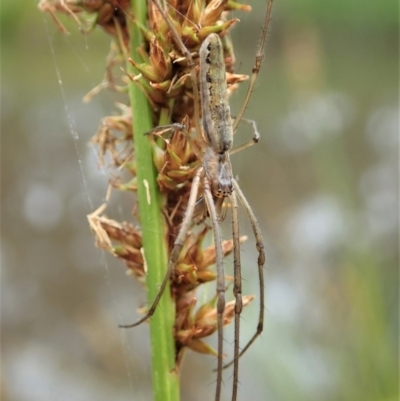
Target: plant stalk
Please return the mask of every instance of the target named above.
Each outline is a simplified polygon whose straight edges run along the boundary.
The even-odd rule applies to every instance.
[[[168,263],[168,253],[166,235],[166,226],[162,211],[162,199],[156,179],[156,171],[153,161],[153,153],[148,137],[143,134],[152,128],[152,117],[150,107],[146,96],[134,82],[130,82],[129,90],[132,113],[132,122],[137,175],[137,189],[145,264],[147,268],[147,281],[148,301],[150,305],[155,298],[166,271]],[[170,289],[168,285],[153,316],[150,320],[151,354],[153,390],[153,397],[155,401],[179,401],[179,377],[175,369],[175,345],[173,335],[173,330],[175,319],[175,306],[170,293]],[[139,63],[140,57],[137,50],[143,43],[143,37],[140,30],[136,24],[132,23],[130,28],[131,48],[131,57]],[[132,4],[132,11],[135,19],[143,25],[146,25],[147,12],[147,0],[134,0]],[[133,74],[138,74],[128,62],[128,71]]]

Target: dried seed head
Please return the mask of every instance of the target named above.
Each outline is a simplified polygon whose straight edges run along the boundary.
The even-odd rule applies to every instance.
[[[157,74],[156,82],[168,80],[172,77],[172,63],[170,57],[165,55],[164,50],[160,45],[156,38],[154,36],[150,43],[150,62]]]
[[[201,269],[206,268],[214,264],[216,260],[216,255],[214,246],[210,246],[204,250],[202,254],[203,258],[203,259],[200,264],[199,262],[198,268]],[[222,241],[222,247],[224,256],[226,256],[232,253],[233,249],[233,240],[226,240]],[[245,242],[247,240],[247,236],[241,236],[240,238],[240,242],[241,244]]]
[[[206,7],[203,12],[201,16],[200,21],[201,25],[204,26],[215,24],[221,17],[222,12],[223,12],[226,7],[228,0],[211,0]]]
[[[216,351],[201,340],[202,339],[213,334],[217,330],[218,322],[218,316],[217,309],[215,305],[216,301],[216,296],[209,302],[201,306],[197,311],[193,317],[190,313],[194,310],[195,298],[191,295],[190,307],[186,308],[182,314],[178,304],[179,315],[185,317],[179,321],[179,326],[176,326],[175,338],[179,345],[177,349],[182,350],[183,347],[187,347],[197,352],[213,355],[216,355]],[[224,310],[223,323],[225,325],[229,324],[232,320],[235,314],[235,302],[234,300],[227,303]],[[242,296],[243,307],[247,307],[254,298],[254,296]]]

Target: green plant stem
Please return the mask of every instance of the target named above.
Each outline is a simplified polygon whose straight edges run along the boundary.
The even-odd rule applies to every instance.
[[[135,83],[131,82],[129,88],[132,116],[137,171],[138,199],[144,252],[147,269],[147,280],[148,302],[152,303],[156,296],[160,284],[163,280],[168,263],[168,257],[166,235],[166,225],[161,211],[162,199],[158,190],[155,167],[153,163],[152,150],[149,140],[144,133],[152,128],[151,110],[145,95]],[[153,395],[155,401],[179,401],[179,377],[174,369],[175,363],[175,348],[173,334],[173,329],[175,318],[175,308],[170,293],[168,285],[154,314],[150,320],[151,353],[152,367]],[[132,23],[130,32],[131,42],[131,57],[137,61],[140,61],[137,49],[143,44],[143,37],[136,24]],[[141,24],[146,25],[147,11],[147,0],[134,0],[132,4],[133,15]],[[130,64],[127,69],[133,74],[137,73]]]

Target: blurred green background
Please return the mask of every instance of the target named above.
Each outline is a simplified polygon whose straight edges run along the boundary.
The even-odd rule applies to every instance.
[[[399,395],[398,346],[398,200],[399,84],[398,3],[393,1],[368,2],[359,0],[321,2],[316,0],[276,0],[263,67],[246,116],[257,120],[262,137],[260,144],[233,157],[233,169],[261,224],[267,246],[265,331],[241,361],[239,400],[396,401]],[[103,203],[110,173],[97,168],[96,150],[87,145],[103,117],[115,113],[115,96],[104,91],[89,104],[82,104],[82,97],[103,79],[110,39],[99,29],[88,36],[81,35],[73,21],[60,17],[72,34],[60,34],[50,17],[37,11],[37,1],[1,1],[2,187],[2,400],[24,401],[65,400],[151,400],[148,331],[146,325],[125,332],[116,325],[131,322],[146,299],[143,289],[128,276],[122,264],[96,250],[85,216]],[[188,352],[182,371],[182,400],[214,399],[214,358]],[[251,14],[235,14],[242,20],[233,30],[238,73],[250,73],[265,10],[265,2],[256,1]],[[243,212],[240,230],[250,237],[242,252],[245,293],[257,293],[254,246],[250,227]],[[129,219],[134,200],[116,195],[108,214],[119,219]],[[241,340],[249,339],[256,325],[257,305],[250,306],[243,317]],[[226,372],[224,400],[230,400],[231,371]],[[232,98],[233,113],[239,108],[242,91]],[[228,333],[226,347],[227,351],[233,334]]]

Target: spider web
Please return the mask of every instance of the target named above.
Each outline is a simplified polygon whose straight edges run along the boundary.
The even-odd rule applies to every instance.
[[[135,399],[149,399],[150,393],[150,381],[143,380],[143,376],[148,376],[149,366],[143,363],[138,351],[144,347],[148,347],[147,334],[143,335],[148,329],[146,325],[134,331],[120,330],[117,325],[136,313],[135,300],[127,301],[127,297],[121,297],[121,290],[115,280],[115,273],[112,269],[118,268],[117,273],[123,277],[123,264],[119,261],[115,263],[105,251],[96,250],[98,265],[103,271],[103,278],[108,295],[99,294],[99,308],[105,307],[110,312],[105,319],[109,325],[107,331],[113,338],[114,345],[119,344],[117,349],[108,351],[120,355],[119,361],[116,367],[112,370],[110,375],[113,385],[105,385],[101,375],[92,375],[90,384],[85,387],[86,399],[110,399],[110,393],[113,399],[125,399],[131,394],[135,394]],[[109,173],[106,168],[98,168],[99,162],[97,151],[93,146],[87,146],[89,140],[86,127],[82,127],[82,117],[76,104],[75,95],[71,96],[64,82],[58,47],[55,43],[55,38],[60,34],[55,28],[51,33],[47,16],[43,16],[46,34],[63,105],[63,114],[68,129],[62,131],[61,135],[69,135],[73,148],[75,162],[78,166],[79,174],[76,184],[85,198],[86,207],[80,209],[82,225],[87,226],[86,214],[92,212],[104,201]],[[90,37],[82,35],[78,38],[85,41],[84,52],[67,36],[63,35],[63,45],[67,46],[70,66],[86,76],[93,88],[97,83],[92,76],[92,68],[86,60],[93,52]],[[67,385],[61,380],[53,380],[60,385],[53,391],[63,395],[63,389]],[[113,370],[121,371],[125,371],[125,377],[116,381]],[[123,221],[122,206],[118,206],[116,212]],[[94,236],[86,229],[90,241],[94,244]],[[92,120],[98,118],[98,111],[95,106],[95,116]],[[72,36],[80,35],[74,29]],[[115,110],[109,109],[106,113],[111,114]],[[133,344],[143,344],[138,347],[132,347]],[[76,323],[71,320],[71,326]],[[74,375],[69,379],[74,381]],[[90,359],[84,363],[91,363]],[[93,367],[93,372],[98,371]],[[99,286],[99,292],[103,286]],[[102,196],[100,191],[104,191]]]

